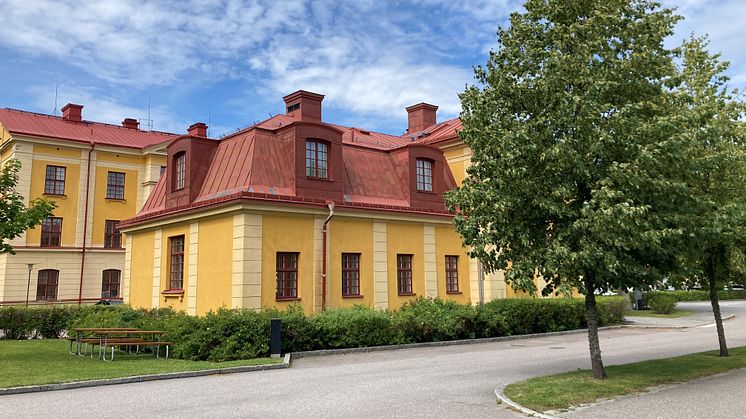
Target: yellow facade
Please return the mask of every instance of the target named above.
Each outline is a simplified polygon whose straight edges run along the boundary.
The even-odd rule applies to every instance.
[[[373,225],[372,220],[358,219],[346,217],[335,217],[330,224],[329,243],[330,252],[329,261],[329,271],[328,282],[330,298],[330,307],[350,307],[356,305],[372,306],[374,302],[373,298],[374,293],[373,244]],[[360,253],[360,297],[343,297],[342,292],[342,253]]]
[[[80,178],[80,164],[73,164],[66,160],[40,160],[34,159],[32,165],[30,197],[30,201],[40,197],[46,197],[57,204],[53,216],[63,218],[61,241],[63,247],[76,247],[77,229],[77,220],[79,208],[79,190],[78,186]],[[46,169],[48,165],[66,167],[65,182],[65,194],[61,196],[44,194]],[[27,246],[40,246],[41,226],[28,230]],[[69,157],[70,153],[64,153],[63,157]],[[62,149],[61,153],[68,150]],[[78,151],[78,159],[81,153]]]
[[[153,278],[154,252],[155,232],[151,230],[140,233],[131,237],[131,263],[133,267],[143,267],[132,269],[131,273],[128,299],[133,306],[144,307],[148,307],[152,306]]]
[[[189,278],[190,293],[194,292],[196,299],[196,314],[203,314],[217,307],[231,307],[232,290],[231,286],[232,262],[232,240],[213,240],[214,237],[228,238],[232,236],[233,224],[232,217],[222,216],[199,221],[199,232],[197,274],[198,284],[191,284],[193,278]]]
[[[422,224],[387,223],[387,238],[388,284],[389,308],[396,309],[406,302],[413,301],[419,296],[425,295],[424,266],[424,255],[423,228]],[[399,295],[398,291],[397,270],[397,255],[412,255],[412,295]]]
[[[16,304],[25,302],[28,263],[34,264],[31,277],[29,300],[33,303],[36,298],[37,283],[40,269],[57,271],[58,284],[53,298],[38,303],[94,302],[107,297],[103,290],[104,271],[120,272],[120,284],[117,290],[120,298],[124,292],[123,277],[126,237],[122,236],[120,248],[104,248],[104,229],[106,220],[121,220],[132,218],[142,206],[147,196],[146,183],[154,185],[160,175],[160,166],[166,164],[165,152],[161,149],[146,150],[112,146],[95,146],[82,142],[17,135],[0,127],[3,142],[0,146],[0,158],[4,162],[11,158],[19,160],[21,165],[17,190],[29,203],[42,196],[58,204],[52,216],[62,218],[61,247],[41,247],[41,225],[10,241],[17,255],[6,255],[0,266],[0,304]],[[65,167],[64,195],[45,195],[46,170],[49,165]],[[106,199],[108,171],[125,173],[125,195],[123,200]],[[150,293],[140,289],[140,281],[136,281],[132,298],[139,299]],[[136,256],[142,259],[141,249],[137,248]],[[143,274],[136,270],[135,275]]]
[[[471,289],[469,280],[469,276],[459,276],[458,280],[459,286],[459,293],[446,293],[446,279],[445,260],[446,256],[458,256],[459,274],[469,271],[469,258],[462,245],[460,237],[450,225],[446,226],[436,226],[436,258],[438,278],[438,297],[442,299],[448,298],[464,304],[471,302]]]

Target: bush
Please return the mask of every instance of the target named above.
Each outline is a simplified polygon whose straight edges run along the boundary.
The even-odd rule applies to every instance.
[[[676,297],[672,295],[662,293],[660,294],[654,294],[648,296],[648,304],[651,309],[656,313],[661,314],[669,314],[674,313],[677,302]]]
[[[219,361],[269,356],[269,324],[272,317],[282,320],[282,353],[313,350],[376,346],[409,343],[492,337],[581,329],[587,325],[583,301],[579,299],[522,299],[496,300],[478,307],[437,299],[433,300],[420,297],[394,311],[380,311],[361,306],[329,310],[315,314],[305,314],[301,305],[294,305],[285,311],[266,309],[259,311],[223,308],[200,317],[192,316],[168,308],[154,309],[133,309],[127,306],[51,306],[34,308],[14,307],[0,308],[0,327],[7,339],[21,339],[33,337],[53,338],[62,336],[65,331],[80,327],[132,327],[165,331],[164,340],[175,342],[170,352],[174,357],[183,359]],[[621,322],[624,304],[621,298],[599,298],[599,325]]]

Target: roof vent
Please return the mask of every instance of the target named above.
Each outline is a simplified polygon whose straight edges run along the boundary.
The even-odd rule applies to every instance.
[[[84,106],[76,104],[69,103],[61,109],[63,114],[63,120],[67,121],[78,122],[82,122],[82,110]]]
[[[122,122],[122,126],[129,129],[133,129],[135,130],[139,129],[139,121],[133,118],[125,118]]]

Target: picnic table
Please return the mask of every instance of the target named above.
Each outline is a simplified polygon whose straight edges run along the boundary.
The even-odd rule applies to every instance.
[[[107,347],[111,347],[111,357],[107,360],[111,362],[114,358],[115,348],[121,349],[126,348],[131,354],[134,347],[134,354],[139,352],[140,347],[150,347],[154,348],[156,357],[160,358],[160,348],[165,345],[165,358],[168,358],[169,352],[169,347],[174,343],[170,342],[161,341],[161,337],[166,331],[150,330],[144,330],[136,328],[76,328],[76,338],[70,338],[71,344],[69,351],[72,355],[72,346],[74,342],[76,346],[75,354],[80,355],[81,348],[84,344],[86,346],[82,355],[86,355],[88,345],[91,345],[91,358],[93,355],[95,346],[99,345],[99,358],[107,362],[106,355]]]

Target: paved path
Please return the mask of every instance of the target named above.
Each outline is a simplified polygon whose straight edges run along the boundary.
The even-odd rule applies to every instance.
[[[589,366],[586,334],[503,342],[308,358],[295,361],[291,369],[219,376],[172,380],[0,397],[0,417],[76,417],[96,407],[98,417],[246,417],[250,418],[315,417],[395,418],[404,417],[469,417],[514,418],[518,415],[495,404],[494,390],[497,386],[534,376],[552,374]],[[648,329],[617,329],[601,331],[601,343],[605,364],[618,364],[714,349],[717,344],[714,327],[674,330]],[[725,324],[730,346],[746,345],[746,302],[737,303],[728,302],[728,307],[738,316]],[[630,417],[643,417],[637,412]]]

